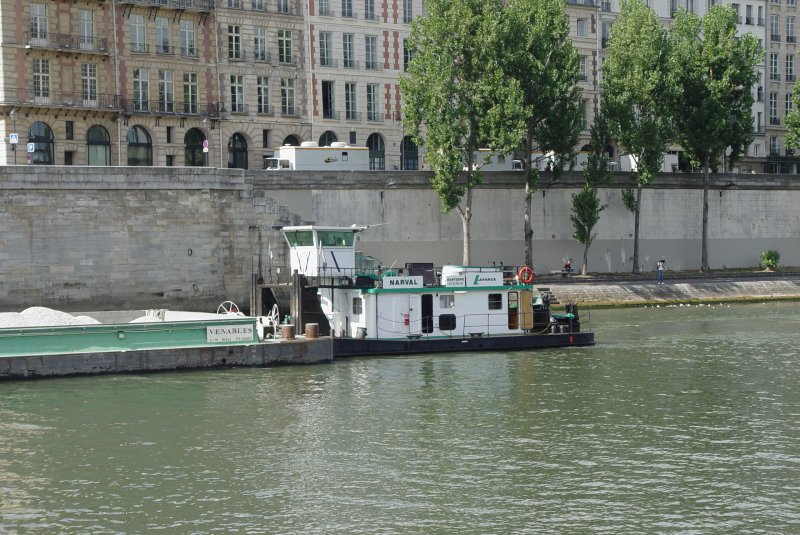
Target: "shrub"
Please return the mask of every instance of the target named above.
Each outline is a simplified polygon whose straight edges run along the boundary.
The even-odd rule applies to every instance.
[[[767,250],[761,253],[760,261],[762,265],[771,270],[776,269],[779,263],[780,257],[780,253],[776,250]]]

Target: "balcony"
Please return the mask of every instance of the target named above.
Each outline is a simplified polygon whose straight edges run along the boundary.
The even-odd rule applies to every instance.
[[[92,93],[57,91],[48,91],[38,95],[31,89],[4,88],[1,104],[15,106],[26,106],[48,108],[48,107],[93,110],[104,110],[116,112],[121,110],[121,100],[119,95]]]
[[[348,18],[352,19],[357,18],[356,14],[351,10],[353,9],[345,10],[343,9],[341,13],[341,17],[344,18]]]
[[[746,17],[745,20],[745,24],[748,25],[753,25],[753,18],[751,17]]]
[[[259,104],[257,108],[257,114],[259,115],[266,116],[270,116],[274,115],[274,110],[272,106],[267,104]]]
[[[383,69],[383,65],[376,61],[372,61],[368,60],[365,63],[365,70],[382,71]]]
[[[377,14],[378,13],[372,12],[366,12],[364,16],[364,19],[370,21],[379,21],[379,18]]]
[[[162,8],[168,8],[182,10],[189,10],[203,12],[209,12],[213,9],[215,4],[214,0],[116,0],[116,5],[145,6],[150,6]]]
[[[202,106],[195,102],[179,102],[163,100],[149,101],[123,99],[121,107],[125,115],[155,115],[166,116],[170,115],[181,116],[201,116],[217,117],[219,114],[219,107],[214,104]]]
[[[765,133],[765,129],[764,125],[756,125],[755,128],[755,133],[758,135],[762,135]]]
[[[149,43],[133,43],[133,41],[130,45],[130,49],[131,53],[144,54],[149,54]]]
[[[781,123],[780,118],[778,117],[770,117],[769,120],[769,124],[772,125],[780,125]]]
[[[323,109],[322,116],[323,119],[335,120],[339,120],[340,116],[340,112],[333,110],[329,110]]]
[[[771,42],[779,42],[781,41],[781,37],[780,34],[771,34],[770,37]]]
[[[350,58],[345,58],[343,61],[343,65],[342,65],[344,69],[360,69],[360,62],[353,60]]]
[[[281,116],[284,117],[297,117],[299,116],[298,109],[294,107],[290,106],[282,106],[281,111]]]
[[[231,115],[236,115],[240,116],[245,115],[249,115],[249,108],[247,104],[239,103],[233,104],[232,102],[231,108],[231,112],[230,110]]]
[[[346,110],[345,116],[345,120],[347,121],[351,121],[360,122],[362,117],[362,113],[361,112],[357,112],[353,110]]]
[[[794,35],[787,35],[786,38],[786,42],[789,43],[796,43],[796,36]]]
[[[323,56],[319,58],[319,66],[321,67],[334,68],[338,68],[338,60],[330,57]]]
[[[760,26],[764,26],[765,24],[765,19],[763,18],[758,18],[757,21],[757,25]]]
[[[384,121],[384,115],[378,112],[372,111],[367,111],[367,120],[368,122],[372,122],[383,123]]]
[[[155,51],[156,55],[165,56],[173,56],[176,48],[168,44],[155,44]]]
[[[180,54],[182,57],[187,58],[197,58],[197,49],[193,46],[189,47],[181,47],[179,48]]]
[[[252,55],[254,62],[261,63],[271,63],[272,57],[270,53],[263,50],[254,51]]]
[[[773,81],[780,81],[781,79],[781,78],[780,74],[776,73],[770,73],[770,80]]]
[[[329,6],[319,6],[318,11],[318,15],[321,16],[333,16],[332,11]]]
[[[57,34],[47,33],[31,34],[25,31],[25,47],[30,49],[37,48],[51,49],[63,51],[77,52],[91,54],[93,53],[105,55],[109,55],[108,43],[108,39],[89,36],[85,36],[65,34]]]
[[[264,13],[281,14],[293,14],[293,8],[288,0],[277,0],[277,2],[273,3],[268,0],[253,0],[251,3],[251,10]]]
[[[795,82],[796,80],[796,75],[792,74],[786,74],[786,78],[785,78],[787,82]]]

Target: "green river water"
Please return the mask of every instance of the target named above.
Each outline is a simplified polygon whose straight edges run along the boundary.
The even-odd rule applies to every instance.
[[[375,534],[408,533],[800,533],[800,303],[771,304],[593,310],[590,323],[598,342],[594,347],[511,353],[491,353],[342,360],[330,365],[51,379],[0,383],[0,533],[352,533]]]

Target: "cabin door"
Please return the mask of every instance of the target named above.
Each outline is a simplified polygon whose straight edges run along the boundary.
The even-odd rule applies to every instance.
[[[508,328],[511,330],[515,330],[519,328],[519,305],[518,301],[519,297],[518,293],[514,291],[510,291],[508,294]]]
[[[422,313],[421,298],[420,294],[411,294],[409,297],[409,334],[414,335],[421,334],[422,322]]]

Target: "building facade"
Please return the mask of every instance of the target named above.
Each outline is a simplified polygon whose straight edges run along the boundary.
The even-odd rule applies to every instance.
[[[197,0],[0,0],[0,124],[3,142],[0,164],[195,166],[257,168],[280,145],[312,141],[324,146],[337,141],[370,149],[369,169],[412,170],[425,168],[421,152],[403,131],[399,78],[410,60],[407,44],[412,18],[425,15],[423,0]],[[799,170],[792,151],[785,148],[785,115],[791,110],[796,58],[796,0],[742,0],[729,4],[739,13],[739,33],[753,32],[767,50],[754,93],[753,121],[757,136],[736,168],[740,171],[795,173]],[[599,108],[602,64],[619,8],[618,0],[567,0],[571,37],[579,53],[584,124],[579,150],[588,140],[588,129]],[[667,27],[679,9],[690,9],[702,16],[716,0],[653,0],[650,4]]]

